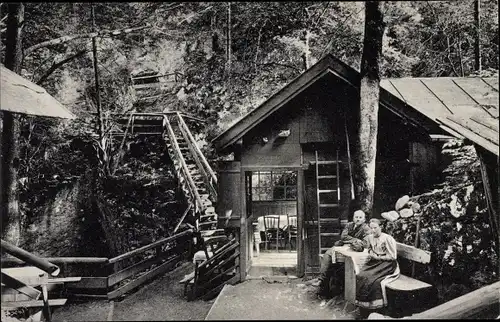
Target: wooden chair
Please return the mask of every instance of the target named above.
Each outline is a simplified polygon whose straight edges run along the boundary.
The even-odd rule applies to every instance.
[[[296,246],[297,236],[297,215],[291,215],[287,214],[287,230],[286,228],[287,233],[287,237],[290,251],[292,250],[292,246],[291,241],[295,239],[295,244]]]
[[[280,216],[276,215],[270,215],[264,216],[265,246],[266,250],[268,250],[268,244],[275,240],[276,242],[276,250],[279,251],[279,242],[285,240],[282,232],[280,228]]]

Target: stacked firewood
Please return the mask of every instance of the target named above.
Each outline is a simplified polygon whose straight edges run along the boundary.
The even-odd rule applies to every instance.
[[[404,195],[404,196],[398,199],[395,205],[395,209],[387,212],[382,212],[381,216],[389,221],[393,222],[399,218],[408,218],[419,214],[421,210],[421,206],[418,202],[412,201],[408,195]]]

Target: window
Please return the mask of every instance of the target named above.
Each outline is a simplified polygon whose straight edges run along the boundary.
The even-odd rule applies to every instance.
[[[296,200],[297,196],[297,173],[293,171],[257,171],[252,173],[252,201],[285,200]]]

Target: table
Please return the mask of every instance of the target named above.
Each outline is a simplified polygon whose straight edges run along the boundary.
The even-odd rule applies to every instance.
[[[356,276],[359,272],[361,267],[369,260],[367,248],[362,252],[358,252],[351,250],[349,244],[344,246],[334,246],[335,256],[332,256],[332,262],[345,262],[345,276],[344,299],[353,304],[355,303],[356,289]]]

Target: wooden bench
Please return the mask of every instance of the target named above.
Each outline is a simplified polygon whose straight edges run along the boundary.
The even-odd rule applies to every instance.
[[[388,300],[388,314],[398,316],[405,315],[409,315],[423,311],[435,305],[437,300],[437,296],[435,288],[430,284],[401,273],[397,279],[387,284],[386,288]],[[401,268],[402,258],[406,259],[412,262],[424,264],[429,264],[431,260],[431,253],[421,249],[397,242],[397,254],[399,263]]]

